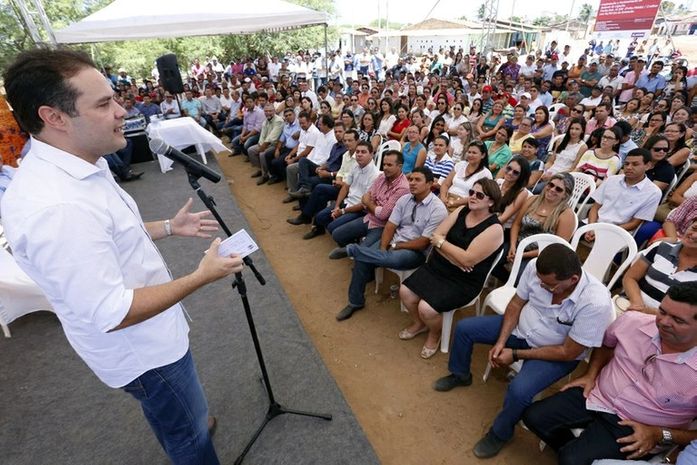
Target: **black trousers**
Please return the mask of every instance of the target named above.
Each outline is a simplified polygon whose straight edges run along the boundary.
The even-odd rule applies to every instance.
[[[620,418],[615,414],[587,410],[582,388],[572,388],[536,402],[527,408],[523,415],[524,424],[550,447],[557,451],[560,465],[591,465],[595,459],[626,459],[627,454],[620,452],[621,445],[616,442],[617,439],[634,433],[631,427],[619,425]],[[570,431],[575,428],[585,428],[579,437],[575,437]]]

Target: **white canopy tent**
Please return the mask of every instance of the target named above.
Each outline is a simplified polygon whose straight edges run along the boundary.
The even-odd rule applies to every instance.
[[[204,1],[178,0],[115,0],[106,7],[76,23],[54,33],[57,41],[65,44],[195,36],[211,35],[244,34],[259,32],[273,32],[317,25],[327,25],[328,17],[326,13],[320,12],[280,0],[224,1],[213,3]]]

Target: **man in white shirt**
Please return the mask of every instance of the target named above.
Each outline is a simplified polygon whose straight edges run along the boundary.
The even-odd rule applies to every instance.
[[[289,193],[298,190],[298,171],[299,167],[298,163],[301,158],[310,156],[319,142],[319,140],[322,135],[317,127],[311,122],[310,115],[306,112],[301,112],[298,117],[298,121],[300,126],[300,134],[297,147],[296,145],[285,158],[286,165],[286,180]],[[283,203],[289,203],[296,200],[289,195],[283,199]]]
[[[271,58],[271,62],[268,64],[268,68],[269,78],[273,83],[277,83],[279,76],[279,72],[281,68],[278,57],[275,56]]]
[[[205,219],[206,213],[190,213],[191,199],[171,220],[143,223],[134,200],[115,183],[102,156],[126,146],[122,128],[125,110],[115,101],[113,91],[90,59],[82,52],[37,49],[20,54],[3,76],[8,98],[20,123],[32,136],[31,148],[2,201],[3,226],[18,265],[38,284],[52,305],[73,348],[104,384],[114,388],[122,388],[139,400],[156,437],[173,463],[219,463],[210,437],[207,402],[189,351],[188,327],[180,301],[200,287],[243,269],[240,257],[218,257],[219,238],[213,241],[194,273],[173,280],[153,241],[170,235],[209,237],[208,231],[216,230],[215,221]]]
[[[537,67],[535,63],[533,55],[528,55],[524,64],[521,66],[519,74],[525,77],[533,79]]]
[[[165,99],[160,104],[160,108],[162,113],[166,119],[170,119],[179,118],[181,114],[178,102],[174,99],[172,94],[168,90],[165,94]]]
[[[299,88],[301,92],[301,97],[308,97],[312,101],[313,107],[315,110],[319,109],[319,105],[318,98],[315,92],[310,89],[308,81],[304,80],[299,83]]]
[[[651,166],[651,154],[649,150],[641,148],[637,148],[630,151],[626,156],[623,166],[624,174],[611,176],[604,181],[591,197],[595,202],[589,212],[588,217],[588,224],[598,222],[614,224],[632,233],[643,221],[652,221],[654,217],[661,198],[661,190],[650,180],[646,177],[645,173]],[[589,232],[584,235],[586,240],[591,241],[595,239],[594,232]]]
[[[601,78],[597,85],[602,89],[609,86],[613,88],[614,95],[618,95],[617,94],[624,79],[619,75],[619,64],[613,64],[609,69],[608,74]]]

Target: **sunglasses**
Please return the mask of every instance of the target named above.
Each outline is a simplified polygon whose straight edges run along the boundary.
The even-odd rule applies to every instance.
[[[667,147],[654,147],[651,149],[657,152],[668,152],[669,150],[669,148]]]
[[[552,184],[551,182],[547,184],[547,187],[559,193],[561,193],[565,192],[565,191],[564,187],[558,186],[560,185]]]
[[[482,192],[479,192],[472,189],[469,190],[469,195],[470,197],[474,197],[479,200],[482,200],[486,198],[488,196]]]
[[[511,173],[516,176],[518,176],[520,175],[520,171],[514,169],[509,166],[508,165],[505,169],[506,174],[507,173]]]
[[[579,112],[579,113],[583,111],[582,109],[576,108],[572,108],[571,111],[574,112]]]

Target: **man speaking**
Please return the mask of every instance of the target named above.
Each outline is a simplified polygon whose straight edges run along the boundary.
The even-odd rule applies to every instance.
[[[30,150],[2,200],[3,225],[17,263],[41,287],[60,320],[69,343],[90,368],[108,387],[121,388],[138,399],[155,435],[174,464],[219,464],[208,429],[208,406],[189,350],[188,327],[180,300],[205,285],[242,269],[243,263],[239,256],[218,257],[219,239],[215,239],[194,272],[173,280],[153,241],[172,235],[208,238],[216,222],[205,218],[209,212],[191,213],[191,198],[171,220],[143,223],[134,200],[116,184],[102,156],[126,146],[122,128],[125,111],[114,99],[112,88],[86,55],[73,51],[34,50],[20,54],[3,75],[8,99],[21,126],[33,136]]]

